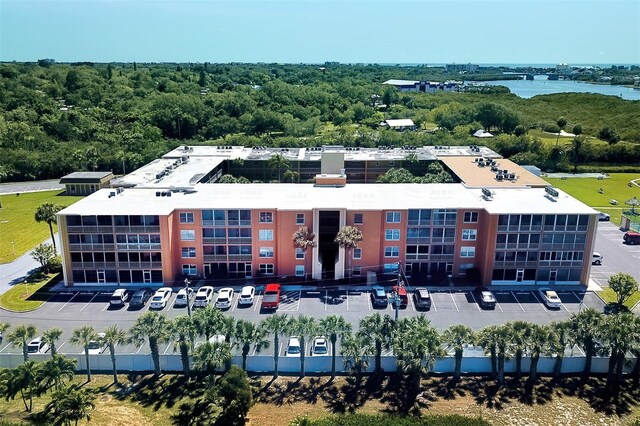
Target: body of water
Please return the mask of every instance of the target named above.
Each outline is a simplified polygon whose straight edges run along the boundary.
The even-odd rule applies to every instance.
[[[537,95],[572,92],[587,93],[594,93],[615,96],[628,100],[640,100],[640,89],[636,89],[617,85],[612,85],[594,84],[568,80],[547,80],[547,76],[535,76],[535,80],[503,80],[486,82],[487,85],[500,85],[508,87],[514,94],[522,98],[530,98]]]

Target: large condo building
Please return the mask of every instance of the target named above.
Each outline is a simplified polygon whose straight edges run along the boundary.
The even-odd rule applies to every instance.
[[[128,188],[102,189],[58,213],[66,285],[172,285],[188,277],[205,281],[229,278],[283,277],[303,283],[316,280],[349,278],[355,281],[400,268],[414,283],[437,284],[447,277],[468,279],[479,284],[587,284],[597,219],[595,211],[567,194],[549,187],[541,178],[481,147],[443,149],[429,146],[419,150],[383,149],[356,152],[336,147],[323,151],[285,150],[315,177],[316,183],[268,183],[234,184],[212,183],[225,172],[244,163],[248,174],[269,176],[277,171],[264,167],[274,150],[228,147],[229,154],[223,156],[216,147],[195,147],[203,153],[184,158],[183,147],[123,178],[119,184]],[[409,163],[417,167],[433,161],[439,161],[456,179],[458,183],[402,184],[351,183],[349,166],[356,162],[362,172],[355,182],[375,181],[367,172],[382,174],[387,169]],[[344,225],[359,228],[364,238],[355,249],[343,249],[333,240]],[[291,236],[303,225],[315,234],[315,246],[305,250],[295,246]]]

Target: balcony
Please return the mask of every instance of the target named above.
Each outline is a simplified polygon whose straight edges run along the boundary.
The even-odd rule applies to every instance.
[[[217,226],[222,227],[226,226],[226,220],[202,220],[202,225],[205,226]]]
[[[233,244],[251,244],[252,242],[252,238],[250,237],[229,237],[228,240],[230,245]]]
[[[455,256],[453,255],[455,254],[431,254],[429,258],[431,260],[453,260]]]
[[[203,244],[225,244],[227,243],[227,239],[225,238],[203,237]]]
[[[156,226],[115,226],[114,228],[116,233],[154,233],[160,231],[160,225]]]
[[[229,254],[228,257],[229,261],[251,261],[252,259],[252,255],[250,254]]]
[[[500,267],[521,268],[535,268],[539,265],[537,261],[524,261],[506,260],[501,261],[494,261],[494,267]]]
[[[162,268],[162,262],[156,261],[145,261],[141,262],[118,262],[118,268],[123,269],[143,269]]]
[[[113,233],[113,226],[68,226],[68,233],[109,233],[109,234]]]
[[[112,269],[116,269],[116,262],[72,262],[71,264],[72,268],[77,270],[82,269],[96,269],[101,270]]]
[[[205,254],[203,257],[204,262],[221,261],[226,261],[227,259],[227,255],[209,255]]]
[[[419,238],[411,238],[407,237],[406,240],[406,244],[428,244],[430,243],[430,239],[429,237]]]
[[[107,244],[70,244],[69,247],[70,251],[114,251],[115,246],[112,242]]]
[[[429,258],[429,254],[406,254],[405,257],[406,260],[428,260]]]

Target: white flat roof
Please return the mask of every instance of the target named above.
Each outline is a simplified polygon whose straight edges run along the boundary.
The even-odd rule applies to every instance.
[[[197,184],[194,193],[173,192],[171,197],[158,197],[154,188],[129,188],[114,197],[108,198],[113,189],[103,189],[92,194],[61,211],[60,215],[89,215],[93,214],[114,215],[165,215],[176,209],[258,209],[301,210],[343,208],[351,210],[433,209],[486,209],[490,214],[525,213],[540,214],[567,213],[596,214],[593,209],[562,192],[555,202],[545,198],[546,193],[540,188],[512,189],[493,189],[493,201],[484,201],[481,189],[470,189],[461,184],[348,184],[344,187],[317,187],[311,184]]]
[[[381,83],[385,84],[397,86],[412,86],[420,82],[420,81],[411,80],[391,79]]]
[[[384,121],[391,127],[402,127],[413,126],[415,125],[412,119],[388,119]]]

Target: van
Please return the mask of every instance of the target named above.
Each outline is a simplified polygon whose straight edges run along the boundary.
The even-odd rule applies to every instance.
[[[403,286],[393,286],[393,291],[397,294],[400,308],[403,309],[407,308],[408,304],[408,296],[406,288]]]
[[[626,244],[631,245],[640,244],[640,233],[634,232],[628,232],[624,234],[623,238],[623,242]]]

